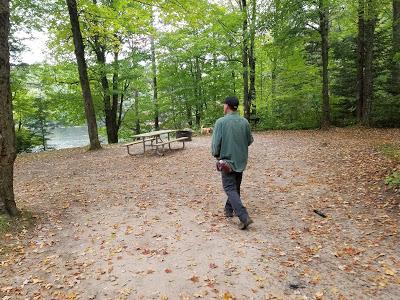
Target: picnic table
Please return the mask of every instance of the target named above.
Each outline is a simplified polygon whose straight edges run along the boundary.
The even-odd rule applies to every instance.
[[[171,139],[171,134],[175,133],[180,130],[173,130],[170,129],[166,130],[162,130],[154,131],[146,133],[134,135],[133,138],[137,139],[136,141],[123,145],[127,147],[128,155],[135,155],[130,152],[130,146],[143,143],[143,153],[146,153],[146,148],[150,148],[151,150],[155,150],[158,155],[164,155],[164,146],[168,145],[168,146],[171,151],[171,144],[177,142],[182,142],[183,144],[182,150],[185,146],[185,141],[189,139],[187,137],[183,137]],[[161,136],[163,135],[168,137],[166,138]]]

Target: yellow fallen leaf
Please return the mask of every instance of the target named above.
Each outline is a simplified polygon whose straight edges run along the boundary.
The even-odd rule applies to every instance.
[[[318,291],[315,295],[315,299],[318,300],[322,300],[323,298],[324,293],[321,291],[319,293]]]
[[[387,267],[386,269],[385,267],[385,274],[391,276],[395,276],[396,272],[396,271],[392,269]]]
[[[132,293],[132,289],[130,288],[126,288],[120,291],[120,293],[121,295],[128,296]]]
[[[234,299],[233,295],[228,292],[225,292],[223,296],[223,300],[233,300]]]
[[[68,300],[76,300],[77,296],[76,293],[72,292],[69,292],[66,296]]]

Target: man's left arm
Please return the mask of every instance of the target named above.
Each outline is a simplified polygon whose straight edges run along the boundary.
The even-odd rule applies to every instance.
[[[222,138],[220,122],[217,121],[215,125],[212,137],[211,150],[213,156],[217,158],[219,158],[220,154]]]

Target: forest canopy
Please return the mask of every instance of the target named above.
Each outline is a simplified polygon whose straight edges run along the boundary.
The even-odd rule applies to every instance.
[[[400,1],[376,0],[341,1],[333,0],[238,0],[234,1],[176,0],[132,1],[126,0],[78,0],[77,7],[96,116],[100,129],[110,143],[144,130],[155,128],[209,127],[222,115],[221,102],[228,94],[240,97],[242,114],[258,129],[301,129],[358,124],[381,127],[400,126]],[[85,114],[75,57],[71,26],[65,1],[51,0],[37,1],[16,0],[11,2],[11,54],[14,62],[11,70],[12,94],[17,134],[22,140],[40,136],[45,140],[46,133],[52,126],[85,124]],[[22,63],[18,57],[22,50],[18,32],[29,33],[37,29],[48,36],[48,58],[41,63],[30,65]]]

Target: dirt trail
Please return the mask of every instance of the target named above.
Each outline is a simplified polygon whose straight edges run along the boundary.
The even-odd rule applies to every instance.
[[[219,175],[209,154],[210,137],[195,138],[184,151],[177,151],[162,157],[152,155],[129,157],[123,147],[114,146],[92,153],[76,149],[20,156],[16,162],[15,189],[19,206],[38,215],[39,221],[35,228],[2,237],[0,256],[0,299],[232,299],[313,299],[400,299],[399,196],[385,188],[382,179],[394,164],[376,150],[376,145],[400,140],[400,130],[333,130],[329,132],[310,131],[255,133],[255,143],[251,146],[249,165],[244,177],[243,190],[244,202],[255,222],[248,231],[237,230],[237,219],[226,219],[223,215],[224,196]],[[313,209],[323,212],[328,218],[321,218]]]

